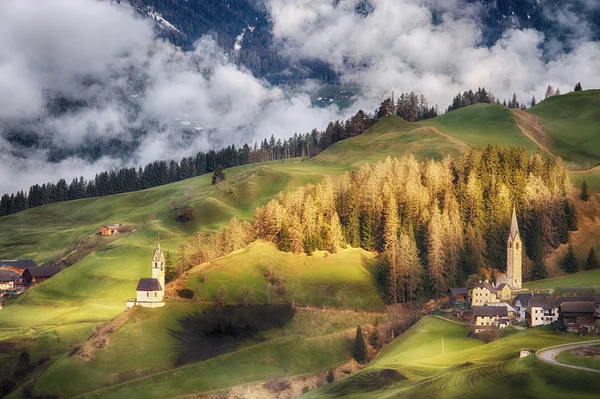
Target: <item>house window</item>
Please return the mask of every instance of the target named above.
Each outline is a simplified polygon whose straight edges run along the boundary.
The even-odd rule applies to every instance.
[[[149,292],[147,292],[147,297],[149,297]]]
[[[157,297],[157,293],[155,291],[154,293],[154,297]]]
[[[538,317],[535,317],[536,322],[538,319]]]

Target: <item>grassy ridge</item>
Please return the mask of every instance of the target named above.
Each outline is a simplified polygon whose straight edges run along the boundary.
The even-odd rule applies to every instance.
[[[522,146],[529,152],[536,152],[537,146],[520,131],[509,109],[502,106],[487,104],[478,104],[473,106],[462,108],[445,114],[433,119],[419,122],[422,126],[432,126],[445,133],[475,148],[482,149],[488,145],[517,146]]]
[[[588,90],[586,91],[569,93],[561,96],[550,97],[529,110],[530,114],[538,116],[545,131],[551,139],[553,152],[571,162],[584,162],[591,166],[597,165],[600,159],[600,136],[598,128],[600,121],[600,90]]]
[[[212,262],[207,263],[192,271],[187,281],[187,287],[199,292],[201,300],[216,301],[218,289],[222,286],[225,290],[227,302],[241,303],[241,290],[245,287],[252,291],[251,300],[257,302],[268,301],[266,285],[268,280],[265,276],[268,272],[275,276],[282,276],[285,281],[285,294],[276,296],[276,300],[289,301],[293,290],[297,303],[320,306],[324,297],[326,306],[342,306],[338,294],[343,291],[345,295],[343,305],[348,308],[358,307],[369,310],[383,310],[383,305],[376,283],[377,272],[373,253],[354,248],[343,249],[337,254],[329,254],[317,251],[311,257],[304,254],[296,255],[279,251],[273,244],[262,242],[255,242],[245,249]],[[203,282],[204,274],[208,277],[208,282]]]
[[[38,380],[36,385],[38,393],[66,396],[76,395],[101,389],[109,389],[98,394],[102,397],[139,397],[143,391],[156,398],[209,391],[258,380],[312,372],[348,360],[350,356],[350,335],[345,332],[357,324],[372,323],[377,315],[349,312],[343,315],[337,312],[306,309],[297,309],[292,321],[282,329],[263,332],[264,342],[248,342],[236,351],[210,360],[175,369],[176,351],[176,340],[168,333],[169,329],[180,329],[178,320],[189,313],[206,307],[191,301],[170,300],[166,307],[158,309],[133,308],[126,316],[128,321],[108,336],[108,345],[103,349],[93,352],[91,360],[87,361],[77,356],[63,357]],[[152,376],[147,379],[137,380],[146,376]]]
[[[559,374],[554,367],[538,361],[533,357],[518,359],[519,350],[524,347],[538,349],[557,344],[579,340],[576,334],[560,334],[543,327],[515,333],[488,344],[468,337],[469,327],[432,317],[426,317],[381,352],[371,365],[355,375],[326,386],[302,396],[308,398],[389,398],[393,397],[412,398],[495,398],[518,397],[523,398],[568,397],[594,398],[600,386],[600,381],[593,374],[561,370]],[[446,349],[442,355],[442,336]]]

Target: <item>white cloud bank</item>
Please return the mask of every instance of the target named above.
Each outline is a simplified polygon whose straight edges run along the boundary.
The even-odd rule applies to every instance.
[[[297,132],[308,132],[314,127],[323,128],[329,120],[340,117],[337,108],[313,108],[307,95],[290,93],[253,77],[251,73],[228,62],[223,51],[209,38],[199,39],[193,51],[184,52],[161,40],[155,40],[150,22],[137,17],[130,8],[107,1],[85,0],[3,0],[0,16],[0,129],[23,120],[33,121],[38,132],[43,132],[43,141],[66,148],[75,148],[90,140],[114,137],[124,140],[134,140],[126,133],[152,120],[151,129],[128,164],[143,164],[158,159],[179,158],[218,144],[240,143],[269,136],[288,137]],[[389,90],[421,92],[443,109],[457,92],[484,86],[501,98],[509,98],[515,90],[520,99],[527,101],[535,94],[540,99],[549,83],[566,93],[579,80],[587,87],[600,87],[600,43],[589,40],[590,26],[580,23],[571,8],[545,11],[558,25],[571,28],[569,53],[559,44],[550,42],[538,31],[510,29],[491,47],[482,45],[481,9],[462,0],[370,0],[372,11],[366,18],[354,12],[359,0],[265,0],[271,17],[276,46],[281,53],[293,59],[310,58],[325,61],[340,75],[343,82],[361,86],[362,94],[356,105],[371,111]],[[71,157],[59,163],[48,163],[43,149],[28,150],[25,154],[0,137],[0,193],[29,188],[30,184],[82,175],[86,177],[124,162],[103,158],[93,164]],[[45,106],[47,96],[61,95],[81,102],[84,106],[60,117],[50,116]],[[222,136],[183,138],[174,127],[184,121],[199,126],[224,129]],[[238,125],[254,126],[253,130],[227,130]],[[590,0],[577,0],[588,7],[595,7],[597,3]]]

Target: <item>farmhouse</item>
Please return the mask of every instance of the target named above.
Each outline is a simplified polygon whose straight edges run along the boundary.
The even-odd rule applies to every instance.
[[[159,243],[157,243],[152,260],[152,278],[140,278],[136,291],[137,292],[135,305],[139,306],[152,308],[165,306],[164,298],[165,276],[165,260]]]
[[[530,301],[533,297],[538,296],[547,297],[551,296],[548,294],[540,294],[529,293],[525,294],[520,294],[515,297],[513,301],[513,306],[516,312],[516,319],[519,323],[526,319],[526,310],[529,306]]]
[[[497,290],[487,281],[481,281],[473,288],[471,297],[472,299],[472,306],[482,306],[487,303],[495,303],[500,301]]]
[[[17,277],[17,276],[14,272],[4,270],[0,270],[0,290],[13,290],[15,287],[15,281]]]
[[[547,296],[535,296],[529,300],[529,308],[526,312],[526,317],[527,323],[530,327],[534,327],[544,325],[549,325],[558,320],[559,314],[558,304],[557,303],[556,298]]]
[[[101,235],[104,236],[108,236],[118,234],[118,230],[120,226],[120,224],[108,224],[110,225],[105,225],[101,226]]]
[[[449,288],[447,292],[448,296],[449,296],[450,304],[454,305],[459,304],[463,304],[467,302],[469,296],[469,292],[467,288]]]
[[[474,331],[476,334],[487,329],[494,328],[502,329],[507,327],[509,323],[508,318],[508,312],[506,307],[502,306],[473,306]]]
[[[488,303],[482,306],[487,306],[502,307],[506,308],[509,320],[512,320],[516,318],[516,311],[510,304],[503,302],[500,302],[496,303]]]
[[[28,269],[32,277],[32,284],[38,284],[46,280],[60,272],[62,269],[59,267],[43,267],[35,266]]]
[[[14,289],[19,289],[17,288],[25,289],[31,284],[32,278],[31,274],[28,269],[23,268],[19,268],[11,266],[0,266],[0,271],[10,272],[13,276],[14,285]]]
[[[572,332],[579,332],[582,334],[587,334],[595,329],[596,315],[596,302],[563,302],[560,306],[560,316],[563,327]]]

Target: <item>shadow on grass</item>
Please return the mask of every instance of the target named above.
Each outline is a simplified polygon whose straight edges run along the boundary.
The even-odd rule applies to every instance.
[[[295,311],[290,305],[255,305],[250,307],[236,306],[212,307],[203,311],[198,311],[191,313],[179,320],[180,328],[169,330],[169,334],[176,339],[177,343],[174,349],[177,355],[176,365],[181,365],[186,363],[202,361],[231,351],[243,343],[250,341],[260,342],[265,340],[261,333],[265,331],[283,327],[293,319]]]

